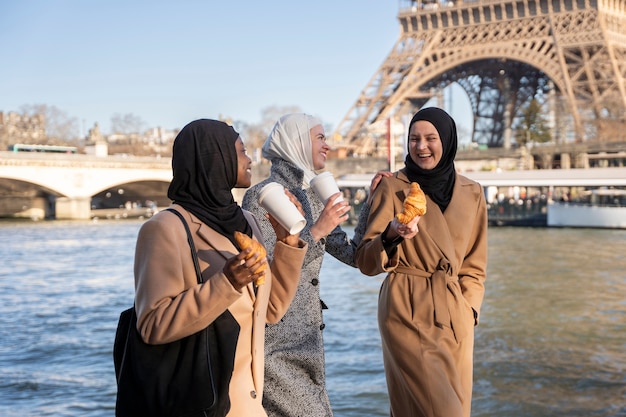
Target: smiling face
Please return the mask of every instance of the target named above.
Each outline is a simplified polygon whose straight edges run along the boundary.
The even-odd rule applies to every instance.
[[[423,120],[417,120],[411,127],[409,134],[409,153],[413,161],[421,168],[425,170],[429,170],[435,168],[441,159],[443,154],[443,145],[438,132],[434,125],[430,122]]]
[[[252,176],[251,172],[252,162],[251,158],[247,155],[245,146],[241,138],[242,137],[238,137],[235,143],[237,154],[238,163],[237,182],[234,188],[246,188],[251,186],[251,180]]]
[[[324,168],[326,163],[327,153],[330,149],[330,147],[326,142],[326,137],[322,125],[317,125],[310,129],[310,133],[312,149],[312,158],[313,162],[314,170],[319,170]]]

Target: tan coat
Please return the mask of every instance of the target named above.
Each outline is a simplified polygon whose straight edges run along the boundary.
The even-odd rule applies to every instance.
[[[264,379],[264,333],[266,323],[275,323],[283,316],[296,292],[299,274],[307,248],[302,240],[300,249],[278,242],[274,250],[274,257],[266,276],[266,283],[260,286],[255,296],[252,283],[241,291],[236,291],[222,271],[227,259],[239,252],[228,239],[203,223],[196,217],[180,206],[173,205],[187,220],[194,239],[205,284],[198,285],[185,230],[179,219],[174,213],[160,212],[142,225],[138,236],[135,261],[136,304],[138,319],[138,329],[145,341],[152,344],[166,343],[192,334],[206,327],[228,308],[240,326],[234,369],[229,390],[231,408],[228,416],[267,416],[261,405]],[[256,239],[263,242],[258,225],[250,213],[244,211]]]
[[[462,176],[457,175],[451,201],[444,214],[434,202],[427,197],[427,211],[418,224],[419,232],[415,237],[400,244],[391,259],[386,256],[380,236],[397,212],[401,212],[410,184],[402,169],[392,177],[383,179],[374,194],[366,233],[357,251],[356,261],[361,271],[366,275],[388,274],[380,290],[378,316],[382,341],[384,362],[392,417],[466,417],[470,415],[472,384],[474,326],[477,322],[484,293],[487,258],[487,212],[482,186]]]

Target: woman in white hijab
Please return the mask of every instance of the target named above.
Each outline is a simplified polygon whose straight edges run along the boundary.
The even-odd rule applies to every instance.
[[[326,139],[322,125],[320,120],[310,115],[302,113],[295,114],[288,114],[280,118],[273,128],[268,138],[263,145],[263,156],[270,161],[277,159],[281,159],[290,162],[294,165],[302,170],[304,174],[303,185],[307,188],[310,181],[316,174],[315,170],[324,168],[325,162],[316,168],[313,158],[313,136],[319,135],[320,142],[315,144],[321,148],[325,154],[330,148],[326,144]]]
[[[319,277],[325,251],[349,266],[356,267],[354,256],[359,242],[349,238],[339,225],[348,219],[349,204],[344,201],[333,204],[334,195],[325,205],[309,186],[310,180],[316,175],[316,171],[324,169],[329,148],[321,122],[316,117],[301,113],[285,115],[278,120],[263,146],[263,156],[271,162],[270,177],[247,190],[243,198],[242,207],[252,212],[258,219],[265,238],[265,244],[269,257],[275,242],[270,223],[266,219],[264,209],[259,206],[257,198],[262,187],[270,182],[278,182],[296,196],[303,208],[308,225],[300,232],[300,238],[309,243],[305,258],[296,295],[288,311],[279,323],[267,326],[266,340],[265,386],[263,404],[269,416],[292,417],[306,415],[310,417],[330,417],[332,413],[325,385],[325,364],[322,332],[325,326],[321,310],[327,308],[320,298]],[[362,226],[363,232],[369,210],[363,209],[357,229]],[[382,174],[378,173],[372,183],[372,189],[376,186]]]

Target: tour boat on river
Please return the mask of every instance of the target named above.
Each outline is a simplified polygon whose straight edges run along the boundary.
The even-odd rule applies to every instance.
[[[552,227],[577,227],[626,229],[626,167],[609,168],[550,170],[468,172],[462,173],[483,185],[488,202],[489,226]],[[337,182],[341,189],[368,189],[373,173],[364,175],[346,175],[339,177]]]
[[[547,227],[580,227],[597,228],[626,229],[626,189],[611,189],[599,188],[586,191],[581,198],[575,201],[555,201],[548,204],[547,209]]]

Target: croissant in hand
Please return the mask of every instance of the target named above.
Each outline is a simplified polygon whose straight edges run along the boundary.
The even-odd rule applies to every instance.
[[[234,237],[237,243],[242,251],[248,248],[253,248],[246,257],[247,260],[256,253],[260,254],[259,255],[259,259],[266,256],[266,251],[264,247],[261,243],[245,234],[238,231],[234,231]],[[265,283],[265,277],[264,275],[255,280],[255,284],[258,286]],[[267,264],[267,262],[253,272],[256,274],[265,271]]]
[[[412,181],[409,193],[404,201],[404,208],[403,212],[396,214],[396,217],[400,223],[407,224],[417,216],[423,216],[426,212],[426,198],[418,183]]]

